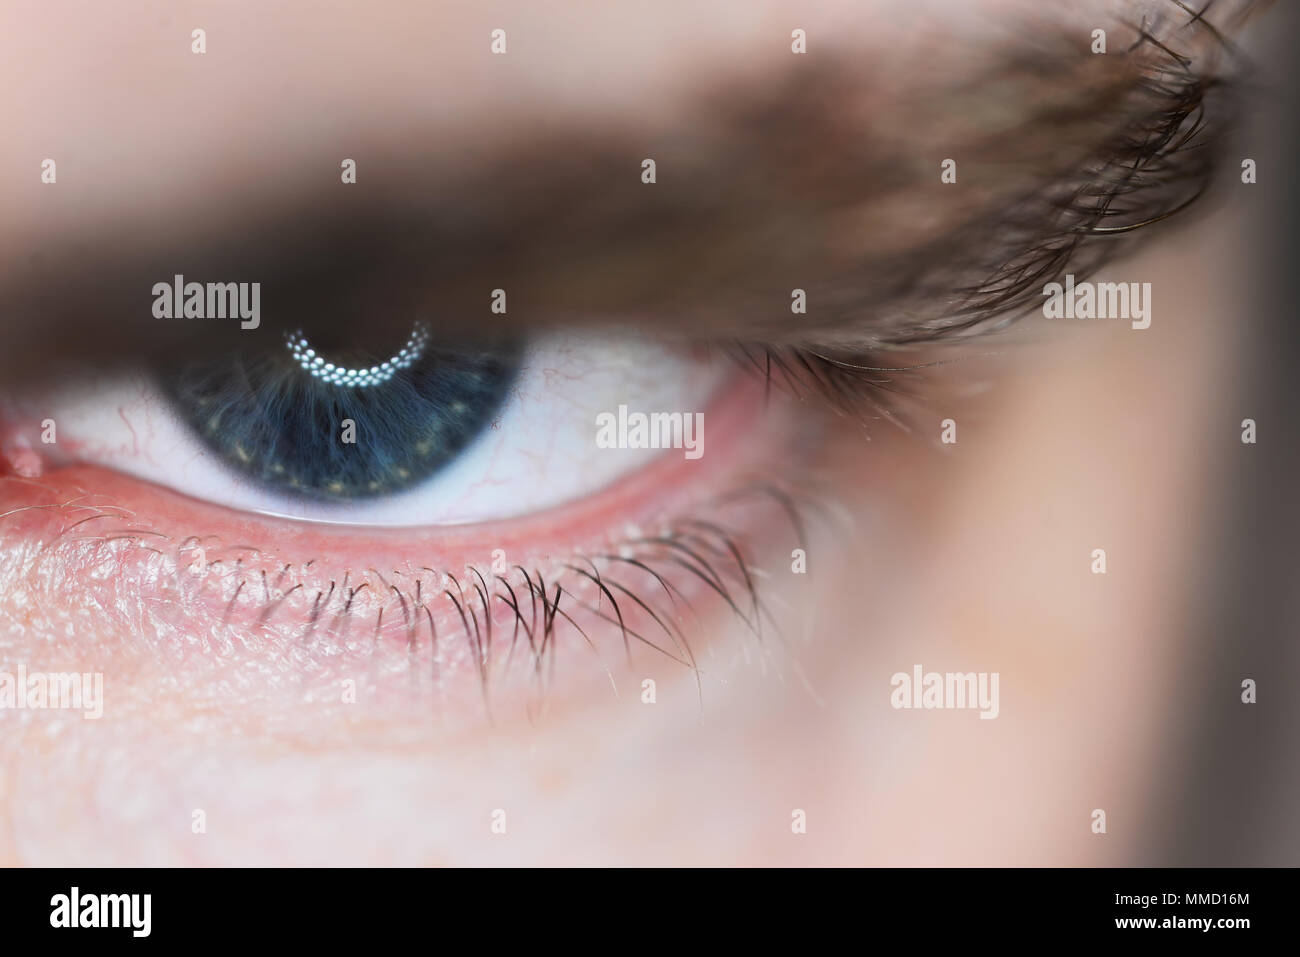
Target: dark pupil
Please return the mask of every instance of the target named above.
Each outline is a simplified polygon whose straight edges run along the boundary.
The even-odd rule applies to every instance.
[[[263,486],[295,496],[320,501],[341,501],[380,496],[415,486],[452,461],[487,427],[504,400],[519,368],[519,350],[513,347],[488,353],[422,348],[414,362],[367,386],[325,381],[307,372],[289,350],[252,357],[228,357],[194,363],[164,375],[164,387],[183,418],[225,462]],[[351,353],[328,357],[338,365],[368,370],[391,357]]]

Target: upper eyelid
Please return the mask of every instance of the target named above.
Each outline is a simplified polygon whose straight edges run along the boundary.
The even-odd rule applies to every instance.
[[[718,181],[727,168],[698,170],[675,191],[660,191],[663,209],[647,211],[635,160],[646,144],[610,144],[608,131],[596,131],[586,143],[543,131],[542,138],[506,157],[497,169],[477,176],[478,189],[450,188],[420,209],[418,197],[429,194],[415,167],[396,168],[367,188],[382,198],[373,206],[311,194],[285,200],[268,221],[239,236],[209,235],[194,248],[135,250],[109,236],[101,244],[76,236],[75,247],[98,246],[112,251],[79,276],[83,281],[69,292],[35,269],[0,290],[9,332],[22,334],[10,354],[22,354],[29,369],[43,329],[58,329],[58,335],[42,344],[66,355],[69,343],[91,343],[102,355],[117,351],[132,359],[158,341],[165,352],[181,343],[214,336],[216,349],[231,330],[130,321],[128,303],[138,308],[142,289],[177,270],[210,278],[273,278],[296,312],[282,325],[297,326],[309,315],[315,323],[399,330],[420,314],[452,336],[483,327],[490,289],[508,285],[523,329],[570,321],[625,320],[628,312],[653,313],[655,294],[667,308],[655,317],[666,330],[698,332],[723,300],[748,316],[767,314],[780,320],[771,330],[773,338],[789,338],[793,330],[784,315],[790,281],[764,289],[761,282],[752,284],[771,309],[755,311],[756,303],[717,289],[703,310],[689,303],[691,289],[670,289],[664,298],[665,256],[683,255],[672,228],[726,219],[726,210],[747,205],[744,196],[720,209]],[[754,117],[818,117],[809,106],[844,88],[846,72],[835,66],[749,101],[733,91],[716,95],[713,102],[733,110],[723,129],[751,134],[741,145],[755,156],[790,133],[780,124],[754,123]],[[555,275],[556,254],[580,262],[578,241],[607,253],[599,265],[568,265],[568,274]],[[928,335],[933,327],[884,333],[878,328],[855,330],[874,345]],[[506,203],[490,187],[512,169],[519,174],[509,186],[535,205]],[[824,333],[842,340],[849,316],[823,313]],[[767,334],[723,318],[732,324],[715,330],[720,335],[762,339]],[[593,225],[622,226],[624,242],[611,243],[609,233],[581,228],[585,216]],[[609,275],[621,272],[633,288],[630,294],[610,293]],[[585,194],[589,210],[566,217],[554,215]],[[921,254],[932,259],[961,229],[933,241]],[[1021,51],[1017,68],[1042,71],[1043,63]],[[859,320],[885,303],[864,301],[853,308]],[[810,319],[796,333],[816,341],[818,322]],[[54,266],[76,259],[54,250],[43,259]],[[943,291],[941,283],[912,284],[928,295]],[[410,276],[428,277],[427,288],[412,287]],[[119,319],[106,331],[97,322],[107,315]],[[332,281],[350,273],[357,282],[339,286]],[[750,196],[748,206],[762,205],[763,198]],[[730,160],[740,160],[732,143]]]

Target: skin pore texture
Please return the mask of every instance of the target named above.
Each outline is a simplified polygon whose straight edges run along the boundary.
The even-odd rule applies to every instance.
[[[1152,283],[1153,323],[1050,321],[1033,311],[1007,332],[932,354],[961,360],[899,379],[913,399],[897,425],[869,409],[868,422],[726,368],[726,381],[706,406],[709,451],[696,464],[674,450],[580,500],[493,524],[382,530],[290,522],[203,503],[92,463],[36,465],[14,453],[0,479],[0,670],[103,672],[104,717],[36,710],[0,714],[0,864],[1145,864],[1141,832],[1168,768],[1167,723],[1190,665],[1178,659],[1216,468],[1206,423],[1239,374],[1232,244],[1243,214],[1227,203],[1159,230],[1093,279]],[[948,88],[1026,21],[1087,37],[1171,8],[1172,3],[950,3],[665,3],[630,16],[609,3],[432,5],[147,3],[127,18],[98,4],[9,3],[0,18],[0,48],[19,81],[0,93],[8,117],[2,287],[22,287],[22,265],[77,278],[76,237],[122,235],[122,247],[182,248],[241,230],[240,211],[300,195],[308,166],[334,189],[340,157],[359,156],[360,180],[422,161],[410,143],[446,139],[433,167],[472,167],[523,127],[600,130],[632,114],[646,135],[625,157],[637,187],[641,159],[672,148],[655,137],[711,110],[699,95],[726,80],[759,85],[789,55],[790,29],[806,29],[810,48],[857,51],[873,65],[859,113],[937,183],[944,127],[909,128],[902,102]],[[900,711],[889,706],[891,674],[926,669],[1001,674],[998,720],[963,711]],[[903,195],[880,239],[855,241],[854,257],[911,251],[943,230],[912,215],[929,202]],[[20,399],[59,355],[46,331],[15,327],[5,399]],[[529,658],[557,581],[567,587],[549,658]],[[1002,182],[937,213],[961,220],[1010,194]],[[662,532],[686,533],[719,577],[659,541]],[[577,572],[582,555],[649,606]],[[30,174],[46,155],[60,160],[54,195]],[[1086,816],[1103,806],[1112,821],[1107,841],[1093,840]],[[616,558],[658,562],[674,589]],[[1092,549],[1106,548],[1112,573],[1090,574]],[[487,52],[495,28],[510,35],[504,58]],[[807,501],[802,530],[787,515],[787,500]],[[192,28],[207,30],[208,53],[190,53]],[[595,281],[582,297],[595,311],[608,287]],[[779,311],[798,282],[776,276]],[[807,812],[807,834],[791,834],[793,810]],[[957,421],[956,444],[937,440],[947,418]],[[657,190],[671,185],[673,164],[661,163]],[[476,285],[478,315],[496,281]],[[619,273],[614,245],[602,275]],[[401,179],[373,185],[401,196]]]

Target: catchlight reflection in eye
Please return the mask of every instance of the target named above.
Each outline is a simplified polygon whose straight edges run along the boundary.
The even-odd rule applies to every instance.
[[[364,388],[381,384],[391,379],[396,373],[413,365],[423,354],[428,342],[428,329],[421,323],[417,323],[406,343],[399,352],[378,365],[368,368],[348,368],[329,362],[312,348],[304,334],[299,330],[287,337],[287,347],[300,368],[314,377],[332,385]]]

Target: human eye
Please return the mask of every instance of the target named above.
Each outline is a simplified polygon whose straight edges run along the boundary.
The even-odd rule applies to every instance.
[[[270,516],[353,526],[444,526],[505,519],[582,499],[675,444],[693,459],[704,456],[704,411],[719,389],[718,367],[685,349],[668,349],[651,341],[550,334],[531,344],[495,343],[460,349],[433,345],[427,324],[415,323],[410,334],[385,355],[369,350],[318,351],[300,329],[284,336],[280,348],[255,347],[142,372],[101,375],[86,369],[52,394],[29,395],[9,419],[35,421],[40,410],[64,428],[57,443],[42,443],[36,433],[22,437],[26,449],[41,449],[52,464],[93,463],[210,503]],[[603,446],[599,423],[623,407],[623,423],[646,421],[639,434],[612,432]],[[651,424],[646,410],[673,409]]]
[[[496,683],[537,682],[542,663],[581,642],[602,661],[610,652],[591,638],[613,624],[621,640],[689,664],[679,603],[702,602],[706,591],[736,608],[750,582],[751,524],[727,530],[727,518],[755,511],[726,501],[767,467],[781,435],[756,383],[733,362],[696,347],[664,346],[640,337],[545,333],[533,344],[502,341],[435,347],[427,324],[415,323],[401,347],[317,349],[299,328],[266,345],[108,373],[76,365],[4,407],[7,458],[20,474],[8,482],[5,514],[11,528],[50,543],[46,568],[69,568],[101,613],[134,615],[162,607],[176,610],[173,653],[199,637],[216,659],[257,647],[268,665],[306,644],[344,670],[312,678],[334,684],[365,660],[402,660],[405,672],[456,684],[458,669]],[[786,493],[769,494],[769,514],[786,507]],[[784,477],[769,471],[761,482],[779,490]]]
[[[1170,3],[1096,12],[1110,52],[1089,51],[1093,11],[975,10],[960,43],[921,4],[890,8],[944,56],[883,42],[828,8],[809,11],[815,55],[800,54],[756,12],[701,12],[725,49],[632,35],[615,7],[590,13],[607,44],[586,45],[541,15],[494,60],[477,13],[379,11],[363,24],[335,10],[283,63],[268,37],[231,22],[211,53],[153,64],[191,98],[126,74],[122,130],[102,128],[93,160],[43,127],[19,137],[26,149],[59,153],[58,183],[13,186],[3,236],[27,245],[0,266],[0,646],[27,667],[105,675],[104,721],[70,733],[103,816],[140,835],[109,754],[127,754],[153,821],[191,800],[251,823],[195,851],[167,831],[161,860],[481,860],[470,826],[510,794],[535,835],[519,859],[547,860],[539,820],[621,827],[609,805],[659,812],[630,792],[631,766],[683,785],[637,844],[634,860],[718,859],[714,811],[807,803],[796,780],[825,771],[812,796],[863,796],[861,771],[877,761],[879,686],[914,647],[1041,664],[1041,645],[979,635],[984,623],[1035,611],[998,572],[1047,575],[1062,543],[1039,541],[1041,564],[1017,567],[1017,542],[1088,509],[1047,487],[1082,468],[1044,465],[1069,442],[1037,420],[1009,439],[990,425],[1092,410],[1078,428],[1105,431],[1100,402],[1059,393],[1086,363],[1060,342],[1114,342],[1121,324],[1055,322],[1040,310],[1050,283],[1161,274],[1156,301],[1182,287],[1159,257],[1217,179],[1237,109],[1232,3],[1199,20]],[[211,285],[259,284],[258,320],[182,309],[187,281],[207,305]],[[192,102],[211,102],[232,126],[219,134],[199,119],[126,148],[156,112],[180,123]],[[435,63],[412,45],[415,25],[474,38]],[[352,90],[324,69],[373,46]],[[39,848],[58,834],[29,800],[19,810]],[[606,854],[577,824],[562,833],[580,862]],[[1161,311],[1131,342],[1168,344],[1174,321]],[[280,795],[301,793],[309,825],[296,830]],[[231,102],[254,81],[271,83],[274,94]],[[151,756],[188,753],[171,771]],[[318,838],[343,833],[337,855]]]
[[[793,256],[762,238],[808,200],[771,187],[810,162],[815,140],[770,154],[755,119],[772,109],[797,116],[811,89],[842,103],[861,79],[837,59],[810,84],[733,94],[716,130],[697,143],[726,163],[751,140],[765,168],[708,198],[690,193],[660,213],[640,210],[647,183],[626,175],[607,199],[566,215],[555,200],[608,174],[601,147],[577,168],[561,161],[543,177],[472,169],[426,209],[408,199],[403,167],[347,220],[321,213],[318,187],[280,207],[293,226],[205,236],[188,251],[163,257],[145,241],[119,261],[111,250],[88,274],[112,277],[106,312],[124,331],[98,339],[100,366],[54,361],[44,382],[5,401],[6,452],[21,480],[8,484],[7,522],[46,542],[42,577],[65,565],[81,572],[91,608],[133,621],[164,608],[173,620],[136,631],[250,656],[265,666],[302,653],[304,635],[327,668],[311,678],[328,685],[378,652],[451,683],[470,672],[482,687],[511,667],[535,686],[564,648],[589,651],[607,676],[611,648],[631,661],[634,642],[698,674],[683,610],[710,598],[760,636],[767,612],[758,596],[762,557],[806,552],[803,479],[814,473],[827,435],[902,423],[936,394],[930,371],[947,363],[945,346],[1003,322],[1036,298],[1043,278],[1099,261],[1095,235],[1118,234],[1181,209],[1206,181],[1214,151],[1201,113],[1209,90],[1177,55],[1155,42],[1115,67],[1021,88],[1045,66],[1030,59],[1011,76],[1018,114],[1003,122],[1027,158],[1013,177],[996,170],[979,190],[921,229],[902,214],[922,186],[908,183],[872,213],[880,169],[831,202],[810,204]],[[133,283],[167,300],[172,267],[183,260],[190,275],[268,271],[266,322],[206,318],[177,271],[175,301],[147,317],[121,296]],[[416,258],[447,248],[480,251],[451,259],[456,271],[487,279],[493,267],[530,312],[527,327],[505,310],[474,308],[436,263],[415,273]],[[720,295],[758,316],[742,334],[721,314],[704,336],[680,325],[718,307]],[[627,215],[646,217],[623,245],[589,243]],[[833,180],[870,155],[848,148],[824,169]],[[629,306],[660,318],[652,334],[625,326]],[[1074,125],[1075,141],[1040,132],[1041,116]],[[764,270],[805,276],[799,288],[773,287]],[[995,210],[996,235],[985,240],[976,209]],[[449,291],[432,305],[416,298],[426,281]],[[695,255],[688,269],[669,271],[682,241]],[[602,311],[625,328],[604,334],[589,319]],[[657,425],[627,436],[627,411]],[[1101,90],[1113,116],[1084,115]],[[507,191],[500,208],[482,199],[486,186]],[[621,430],[612,446],[599,433],[609,421]],[[707,247],[678,234],[702,228]]]

